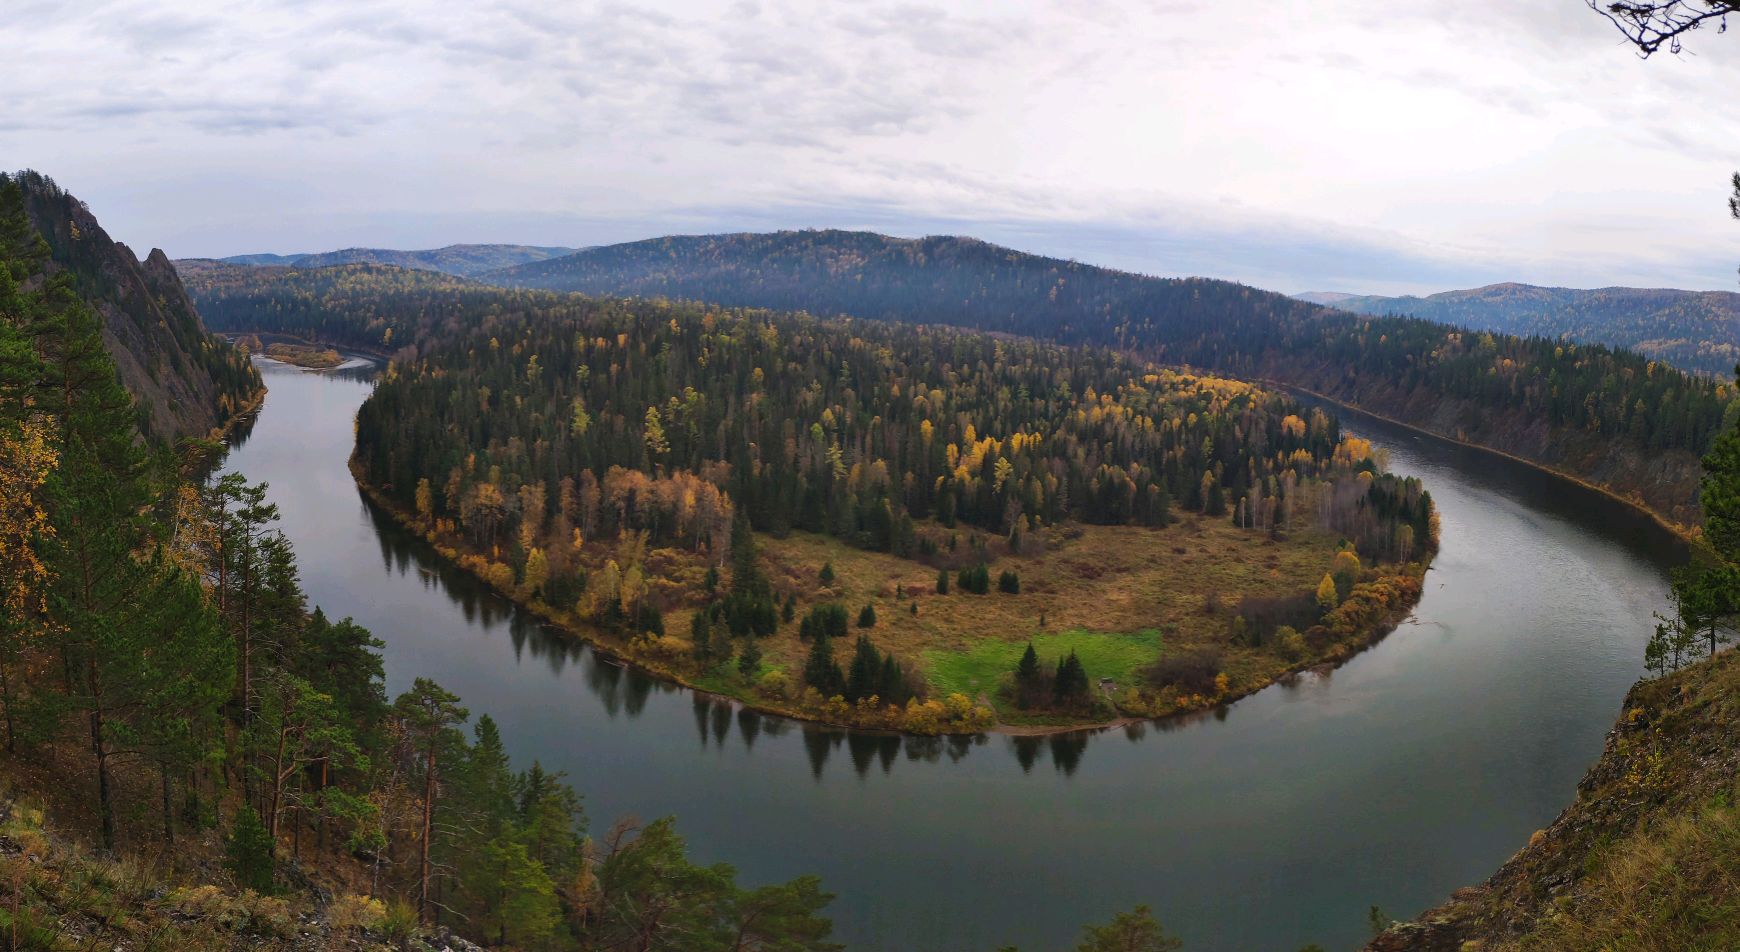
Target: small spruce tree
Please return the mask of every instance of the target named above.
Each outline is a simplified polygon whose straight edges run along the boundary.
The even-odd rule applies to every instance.
[[[860,611],[857,621],[857,627],[862,628],[870,628],[875,626],[876,622],[876,614],[872,604],[866,603]]]
[[[237,815],[226,844],[226,865],[241,886],[262,894],[271,893],[273,884],[274,858],[274,844],[261,819],[251,806],[245,804]]]
[[[747,640],[737,660],[738,671],[746,678],[753,678],[761,666],[762,654],[755,639],[751,638]]]

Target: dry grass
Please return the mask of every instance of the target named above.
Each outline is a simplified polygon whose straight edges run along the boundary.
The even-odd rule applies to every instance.
[[[1094,635],[1122,646],[1138,633],[1158,631],[1167,651],[1227,642],[1232,609],[1243,595],[1275,595],[1313,590],[1331,563],[1337,538],[1314,530],[1296,532],[1283,543],[1232,526],[1228,520],[1190,518],[1166,528],[1082,526],[1048,532],[1043,554],[1028,556],[996,555],[988,560],[993,589],[986,595],[965,594],[952,584],[949,596],[934,594],[937,569],[917,561],[856,549],[830,537],[796,533],[785,539],[762,538],[764,562],[778,592],[797,596],[799,619],[809,607],[834,600],[847,606],[854,619],[864,603],[874,604],[878,620],[869,633],[876,644],[924,671],[938,690],[957,690],[956,678],[934,676],[933,664],[947,653],[983,656],[986,641],[1018,646],[1035,637],[1077,633],[1071,643],[1086,656]],[[800,667],[806,649],[792,624],[764,643],[768,663]],[[1280,659],[1244,658],[1236,650],[1229,655],[1229,674],[1247,678],[1287,667]],[[954,556],[945,549],[940,557],[956,564],[977,561],[968,555],[973,533],[962,529]],[[1005,569],[1020,574],[1021,594],[998,593],[994,580]],[[1089,669],[1090,677],[1129,677],[1128,652],[1120,652],[1119,671]],[[822,587],[817,574],[830,562],[836,575],[832,586]],[[1002,547],[993,542],[986,547],[994,554]],[[943,529],[924,530],[947,537]]]
[[[1579,886],[1576,908],[1548,914],[1533,934],[1509,947],[1517,952],[1635,950],[1639,952],[1690,952],[1740,949],[1740,813],[1724,799],[1700,812],[1668,818],[1654,828],[1635,835],[1604,858],[1598,871]]]

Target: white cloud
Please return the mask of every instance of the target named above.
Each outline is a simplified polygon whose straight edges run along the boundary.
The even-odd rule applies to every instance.
[[[183,2],[27,3],[0,26],[8,109],[0,124],[4,164],[40,168],[86,199],[122,238],[184,254],[497,240],[584,244],[683,230],[864,224],[903,234],[948,229],[1157,273],[1203,272],[1289,289],[1429,290],[1507,278],[1552,283],[1732,286],[1740,232],[1723,209],[1726,175],[1740,164],[1740,119],[1727,92],[1740,86],[1740,39],[1700,34],[1689,56],[1638,61],[1605,22],[1574,0],[1400,6],[1333,0],[1312,4],[982,2],[857,4],[371,0]]]

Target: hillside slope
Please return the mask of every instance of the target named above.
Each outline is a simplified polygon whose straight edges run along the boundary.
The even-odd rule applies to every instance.
[[[1461,949],[1574,952],[1616,949],[1667,950],[1740,948],[1740,810],[1735,804],[1740,759],[1740,654],[1728,651],[1659,680],[1639,682],[1628,695],[1602,756],[1579,785],[1576,801],[1483,884],[1459,891],[1448,903],[1377,937],[1368,952],[1454,952]]]
[[[565,247],[500,244],[454,244],[435,249],[405,250],[374,248],[350,248],[327,252],[283,255],[261,254],[231,256],[217,260],[227,264],[256,265],[281,265],[305,268],[317,268],[348,264],[379,264],[416,269],[437,271],[465,277],[475,276],[486,272],[573,254],[577,249]]]
[[[149,437],[167,441],[208,435],[253,401],[262,383],[246,356],[206,330],[173,265],[161,250],[153,249],[142,263],[126,245],[111,240],[85,204],[36,172],[23,172],[14,177],[22,188],[29,221],[47,242],[52,258],[51,270],[71,272],[77,293],[95,309],[104,323],[104,341],[124,384],[141,408],[142,428]]]
[[[1298,299],[1328,304],[1354,312],[1377,315],[1403,314],[1477,329],[1524,336],[1533,335],[1628,348],[1694,372],[1730,375],[1740,357],[1740,292],[1614,287],[1586,290],[1506,283],[1421,297],[1354,296],[1318,293],[1297,295]]]
[[[1697,458],[1720,427],[1732,388],[1649,365],[1645,357],[1600,346],[1560,346],[1556,341],[1464,333],[1456,327],[1413,319],[1362,316],[1219,280],[1157,278],[1023,253],[963,237],[900,239],[862,232],[813,231],[676,237],[611,246],[486,274],[480,279],[513,287],[634,296],[657,296],[921,323],[943,323],[1132,350],[1147,358],[1302,387],[1432,431],[1511,453],[1634,497],[1675,522],[1697,523]]]

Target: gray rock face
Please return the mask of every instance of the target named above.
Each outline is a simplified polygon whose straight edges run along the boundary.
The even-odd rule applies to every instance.
[[[85,205],[41,175],[21,173],[17,179],[24,188],[30,220],[51,248],[51,272],[71,272],[77,292],[102,318],[104,341],[124,384],[142,409],[142,429],[148,438],[165,442],[208,436],[248,403],[260,387],[259,377],[242,353],[207,332],[172,263],[161,250],[153,249],[142,263],[128,246],[112,240]]]

